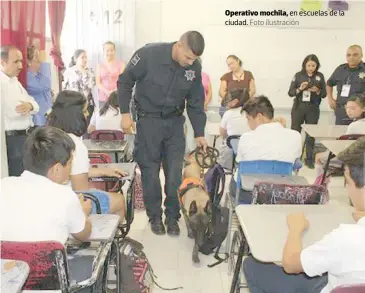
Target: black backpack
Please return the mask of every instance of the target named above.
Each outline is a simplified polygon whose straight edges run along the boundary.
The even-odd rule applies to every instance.
[[[224,169],[220,164],[216,163],[207,171],[204,177],[206,183],[206,187],[210,197],[212,204],[218,206],[220,202],[223,195],[225,183],[225,174]]]
[[[228,229],[229,210],[228,208],[213,204],[212,209],[212,222],[205,235],[204,243],[199,249],[200,252],[206,255],[213,253],[215,249],[215,253],[214,257],[218,262],[207,266],[209,267],[213,267],[219,264],[228,259],[228,255],[226,253],[224,258],[219,257],[219,251],[221,246],[227,235]]]

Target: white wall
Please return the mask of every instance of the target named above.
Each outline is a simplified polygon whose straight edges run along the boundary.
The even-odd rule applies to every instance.
[[[292,27],[285,26],[273,27],[226,26],[224,22],[231,18],[225,15],[225,10],[246,10],[257,11],[281,9],[287,11],[299,11],[302,1],[294,0],[271,1],[199,0],[163,0],[159,1],[145,0],[136,0],[136,43],[137,48],[150,41],[174,41],[184,32],[191,29],[198,30],[204,35],[206,43],[206,49],[203,56],[203,69],[211,76],[214,95],[213,104],[217,105],[219,84],[221,75],[227,71],[225,60],[229,54],[235,54],[241,58],[246,69],[252,71],[256,80],[258,94],[266,94],[273,102],[276,108],[290,109],[292,101],[287,94],[290,82],[295,72],[301,69],[301,63],[305,56],[312,53],[317,54],[322,64],[321,70],[327,79],[338,65],[345,62],[345,54],[348,46],[355,43],[360,44],[365,48],[365,26],[362,19],[365,12],[365,1],[351,1],[349,10],[343,16],[329,17],[287,17],[299,21],[301,25]],[[231,20],[262,19],[262,17],[232,17]],[[323,10],[327,9],[328,1],[321,1]],[[322,110],[329,110],[326,101],[322,106]],[[283,20],[279,17],[272,17],[271,20]]]

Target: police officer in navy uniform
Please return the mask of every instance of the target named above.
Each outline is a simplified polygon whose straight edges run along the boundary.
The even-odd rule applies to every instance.
[[[291,128],[301,133],[301,126],[303,123],[310,124],[317,124],[320,116],[320,106],[322,99],[326,97],[326,84],[325,79],[322,73],[318,71],[320,67],[320,63],[318,57],[313,54],[306,56],[302,63],[302,70],[296,73],[290,85],[288,93],[289,97],[295,97],[291,113]],[[314,158],[313,154],[314,142],[314,138],[307,136],[306,141],[306,158],[305,163],[310,168],[314,168]]]
[[[327,96],[330,107],[335,111],[336,121],[336,125],[347,125],[352,122],[347,115],[345,109],[345,105],[349,97],[356,93],[365,93],[365,65],[362,60],[363,55],[362,48],[358,45],[353,45],[348,48],[346,57],[347,59],[347,63],[343,64],[336,68],[332,75],[327,82]],[[337,99],[334,99],[333,94],[333,87],[337,86]]]
[[[165,174],[165,224],[169,235],[180,235],[178,223],[180,216],[180,209],[177,192],[181,183],[183,159],[185,150],[184,124],[185,120],[183,113],[186,104],[188,115],[193,127],[197,145],[202,147],[206,150],[207,142],[204,136],[206,117],[204,110],[204,91],[201,78],[201,66],[197,59],[203,53],[205,45],[203,36],[199,32],[189,31],[182,35],[179,41],[172,43],[163,43],[149,44],[137,50],[124,71],[120,76],[118,82],[118,92],[120,107],[122,115],[122,128],[125,133],[130,133],[133,126],[129,108],[132,91],[135,84],[135,102],[138,119],[136,125],[136,132],[134,158],[140,167],[144,200],[152,231],[158,235],[165,234],[165,227],[162,221],[162,195],[159,175],[161,163]]]

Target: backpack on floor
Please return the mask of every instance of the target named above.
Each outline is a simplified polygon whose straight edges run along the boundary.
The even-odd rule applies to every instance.
[[[228,231],[229,209],[225,207],[218,205],[212,205],[212,219],[211,224],[206,233],[204,237],[204,243],[199,249],[200,252],[206,255],[213,253],[215,249],[215,254],[214,256],[217,262],[211,265],[208,265],[208,267],[213,267],[219,264],[228,259],[228,255],[225,254],[225,256],[223,259],[219,257],[219,251],[221,246],[227,235]]]
[[[216,163],[207,171],[205,175],[205,179],[206,187],[210,197],[211,201],[214,205],[218,206],[220,202],[224,192],[225,182],[225,174],[224,169],[220,164]]]
[[[143,251],[143,245],[137,241],[134,240],[126,236],[121,242],[119,251],[120,253],[120,267],[119,271],[120,281],[120,286],[121,292],[126,293],[151,293],[154,285],[164,290],[172,290],[183,289],[180,287],[169,289],[164,288],[157,284],[155,280],[156,277],[148,260],[147,257]]]

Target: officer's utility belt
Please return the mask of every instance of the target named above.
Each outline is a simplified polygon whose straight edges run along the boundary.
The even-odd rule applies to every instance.
[[[36,127],[30,127],[24,130],[10,130],[5,132],[7,136],[26,136],[30,134],[35,128]]]
[[[163,119],[167,119],[171,118],[178,117],[182,116],[183,112],[178,111],[170,112],[172,113],[154,112],[148,112],[140,111],[137,113],[138,117],[138,118],[145,117],[158,118]]]

